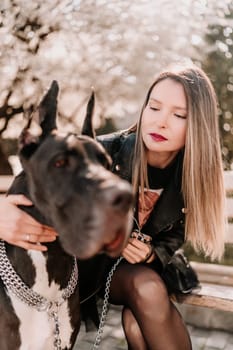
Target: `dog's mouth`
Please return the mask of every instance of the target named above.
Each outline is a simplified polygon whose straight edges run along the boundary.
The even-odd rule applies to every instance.
[[[64,249],[68,254],[75,255],[78,259],[83,260],[93,257],[94,255],[103,253],[113,258],[120,256],[127,243],[132,227],[132,213],[130,210],[125,216],[115,217],[108,216],[100,219],[99,215],[91,218],[83,226],[79,221],[78,233],[79,231],[79,236],[77,237],[77,224],[74,229],[73,225],[71,229],[67,231],[65,230],[59,237],[62,245]],[[70,240],[66,238],[70,236]]]
[[[112,257],[115,257],[119,255],[122,251],[126,242],[126,236],[127,236],[124,228],[122,227],[116,232],[114,238],[108,243],[104,245],[103,250],[105,253]]]
[[[119,257],[126,244],[129,234],[128,226],[124,225],[117,229],[116,229],[115,233],[111,235],[107,241],[102,239],[98,240],[86,240],[78,243],[73,241],[71,243],[65,239],[60,238],[61,243],[64,249],[67,253],[75,256],[81,260],[89,259],[90,258],[97,254],[102,253],[106,254],[113,258]],[[88,230],[85,230],[86,235]],[[107,231],[106,234],[107,237]]]

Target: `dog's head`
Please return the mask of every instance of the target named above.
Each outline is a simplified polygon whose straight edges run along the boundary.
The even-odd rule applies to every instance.
[[[101,144],[96,141],[92,124],[92,118],[94,106],[94,92],[88,103],[86,116],[83,126],[81,135],[69,133],[65,134],[57,130],[56,124],[58,85],[54,80],[49,90],[42,100],[37,110],[29,121],[27,127],[22,131],[19,141],[19,154],[22,165],[26,174],[29,191],[32,201],[39,210],[52,224],[58,233],[61,244],[68,253],[76,256],[81,259],[90,257],[100,252],[104,252],[113,257],[118,256],[126,244],[131,226],[131,212],[133,199],[131,187],[126,181],[120,179],[110,171],[111,159]],[[37,118],[40,132],[35,136],[30,131],[31,119]]]

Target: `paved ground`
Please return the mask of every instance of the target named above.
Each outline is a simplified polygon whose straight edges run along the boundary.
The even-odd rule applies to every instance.
[[[233,350],[233,324],[232,327],[232,332],[226,332],[213,330],[209,330],[197,328],[192,326],[188,326],[192,341],[193,346],[193,350]],[[123,331],[121,326],[120,311],[120,307],[111,306],[109,310],[107,319],[106,324],[104,328],[103,338],[101,343],[98,350],[127,350],[127,346],[124,337]],[[78,337],[75,348],[74,350],[92,350],[95,337],[96,333],[94,332],[85,333],[83,325],[81,331]],[[168,348],[163,350],[169,350]]]

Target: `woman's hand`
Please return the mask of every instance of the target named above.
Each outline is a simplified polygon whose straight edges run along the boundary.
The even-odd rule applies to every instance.
[[[130,238],[126,247],[123,251],[122,256],[129,262],[133,264],[143,262],[149,263],[153,261],[155,258],[155,254],[152,249],[154,248],[149,244],[142,242],[135,238]]]
[[[58,234],[51,228],[47,226],[43,225],[38,222],[25,212],[17,207],[17,205],[22,205],[29,206],[33,204],[29,199],[22,195],[10,195],[0,199],[0,238],[6,241],[11,244],[16,245],[25,249],[31,249],[39,251],[46,251],[47,247],[38,243],[43,242],[51,242],[55,240]]]

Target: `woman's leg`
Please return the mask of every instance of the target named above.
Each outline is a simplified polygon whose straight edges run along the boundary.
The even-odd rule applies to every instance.
[[[147,266],[140,264],[134,264],[123,263],[116,269],[111,283],[110,294],[110,299],[111,303],[125,306],[126,308],[123,312],[123,325],[125,332],[127,341],[130,349],[135,350],[190,350],[191,346],[190,339],[187,330],[179,313],[169,299],[166,288],[159,275]]]
[[[122,313],[122,323],[124,331],[128,345],[128,350],[146,350],[148,349],[144,339],[140,328],[134,316],[129,308],[125,307],[124,306]]]

